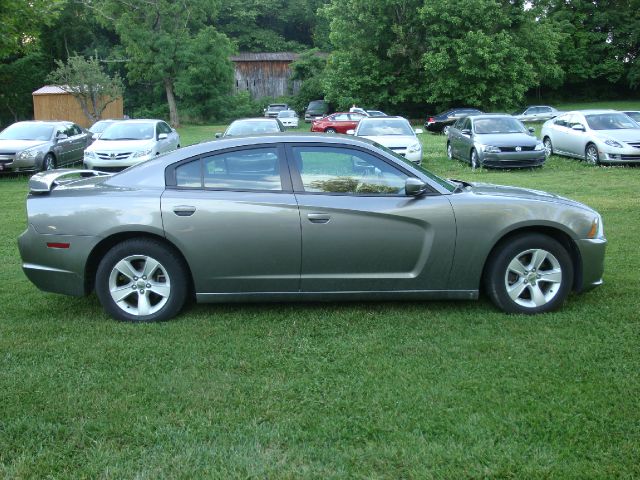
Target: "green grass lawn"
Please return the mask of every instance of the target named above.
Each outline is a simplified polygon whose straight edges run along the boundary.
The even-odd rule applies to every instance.
[[[80,299],[39,292],[21,272],[16,239],[25,228],[26,177],[0,177],[0,435],[0,476],[7,478],[380,478],[453,479],[464,478],[640,478],[640,254],[640,168],[590,167],[579,161],[553,156],[543,169],[518,171],[472,171],[466,163],[446,160],[444,136],[423,134],[426,167],[443,176],[543,189],[582,201],[602,212],[609,242],[604,285],[590,293],[571,297],[562,311],[534,317],[503,315],[484,298],[477,302],[193,305],[174,321],[148,325],[119,324],[104,314],[95,296]],[[224,126],[187,126],[180,130],[184,145],[211,138]]]

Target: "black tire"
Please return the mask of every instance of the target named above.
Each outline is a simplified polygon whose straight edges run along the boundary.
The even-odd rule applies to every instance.
[[[477,151],[473,148],[470,155],[470,160],[471,168],[475,170],[476,168],[480,168],[481,164],[478,157]]]
[[[449,132],[450,127],[451,126],[448,125],[444,126],[442,130],[442,134],[446,136],[448,135],[448,130]]]
[[[103,307],[116,320],[135,322],[149,322],[169,320],[178,314],[183,307],[187,298],[189,281],[187,269],[179,255],[157,240],[140,238],[128,240],[114,246],[101,260],[96,273],[96,293]]]
[[[452,160],[454,159],[452,149],[450,142],[447,142],[447,155],[448,159]]]
[[[42,162],[41,172],[42,171],[49,171],[54,169],[57,167],[57,163],[54,155],[50,153],[47,153],[44,158]]]
[[[548,158],[552,155],[553,155],[553,145],[550,138],[549,137],[545,137],[543,141],[545,153],[545,157]]]
[[[336,133],[336,130],[333,128],[327,128],[326,130],[325,128],[325,133]]]
[[[569,254],[563,245],[554,239],[543,234],[527,233],[508,239],[497,245],[489,259],[485,273],[484,282],[488,296],[498,308],[508,313],[537,314],[556,310],[561,307],[572,289],[573,277],[573,264]]]
[[[589,142],[585,149],[585,160],[588,164],[593,165],[599,165],[600,163],[598,150],[595,144]]]

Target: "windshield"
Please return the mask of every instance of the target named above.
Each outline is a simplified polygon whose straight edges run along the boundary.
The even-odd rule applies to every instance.
[[[616,112],[602,114],[586,115],[585,118],[589,126],[593,130],[606,130],[629,129],[635,129],[639,128],[638,124],[632,120],[625,114]]]
[[[225,133],[225,136],[238,136],[258,134],[269,133],[275,133],[280,132],[279,126],[275,120],[266,120],[264,121],[240,121],[234,122],[230,125]]]
[[[406,121],[398,119],[390,119],[388,120],[362,120],[359,125],[357,135],[360,136],[386,136],[391,135],[414,136],[413,130]]]
[[[285,110],[287,111],[282,111],[278,113],[278,118],[286,118],[295,117],[296,115],[294,111],[290,110]]]
[[[92,125],[89,129],[89,131],[93,133],[101,133],[109,126],[115,122],[105,121],[99,121]]]
[[[51,139],[54,127],[53,125],[49,124],[17,123],[10,126],[0,133],[0,139],[5,140],[36,140],[47,141]]]
[[[632,112],[624,112],[635,121],[637,122],[640,121],[640,112],[634,111],[630,111]]]
[[[476,119],[473,126],[475,134],[492,134],[527,133],[527,130],[521,122],[513,118],[507,117],[498,117],[496,118],[486,118]]]
[[[282,105],[272,104],[274,105],[269,105],[268,110],[273,111],[278,111],[285,110],[287,109],[287,105]]]
[[[154,138],[155,130],[155,125],[152,123],[115,123],[106,128],[99,140],[145,140]]]
[[[456,189],[456,185],[440,177],[425,169],[420,165],[408,160],[403,156],[384,146],[375,142],[372,142],[376,147],[392,155],[397,159],[403,163],[409,165],[414,168],[418,170],[430,179],[437,183],[447,190],[452,192]]]

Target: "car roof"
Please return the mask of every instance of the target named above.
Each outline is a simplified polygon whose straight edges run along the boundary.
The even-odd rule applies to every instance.
[[[513,118],[511,119],[517,120],[516,118],[509,114],[503,113],[485,113],[481,114],[475,115],[470,115],[463,118],[469,118],[473,120],[479,119],[494,118]]]
[[[617,110],[611,109],[586,109],[582,110],[574,110],[566,112],[566,114],[580,114],[584,115],[591,114],[596,114],[611,113],[618,112]]]
[[[386,122],[390,120],[402,120],[407,122],[409,121],[405,118],[401,116],[380,116],[378,117],[366,117],[361,120],[362,121],[372,122],[373,121]]]
[[[275,122],[276,120],[275,118],[265,117],[257,117],[253,118],[249,118],[237,119],[232,122],[232,123],[241,122]]]

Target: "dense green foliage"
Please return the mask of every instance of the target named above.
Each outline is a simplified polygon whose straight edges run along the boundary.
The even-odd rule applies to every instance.
[[[310,100],[326,97],[337,109],[357,105],[415,117],[446,107],[467,105],[489,110],[507,110],[527,100],[548,103],[564,100],[632,98],[640,81],[640,68],[636,60],[639,51],[640,13],[638,1],[596,0],[381,0],[186,0],[180,3],[167,0],[71,0],[41,1],[9,0],[0,3],[0,78],[5,88],[0,93],[0,120],[2,124],[31,116],[29,91],[41,86],[57,63],[75,55],[98,58],[110,77],[119,72],[125,87],[125,112],[132,116],[150,115],[166,117],[178,125],[182,114],[189,122],[223,120],[240,113],[256,116],[270,99],[253,99],[233,95],[233,67],[228,58],[236,52],[291,51],[304,54],[293,68],[294,79],[301,81],[301,90],[285,99],[300,112]],[[327,55],[315,59],[317,50]]]
[[[103,313],[95,296],[74,298],[39,292],[21,272],[16,238],[25,228],[26,177],[0,177],[0,279],[5,287],[0,292],[0,478],[30,478],[399,479],[454,479],[479,478],[531,479],[640,478],[640,371],[637,239],[640,235],[637,168],[591,167],[580,161],[553,156],[543,169],[516,171],[471,170],[467,163],[447,160],[443,135],[422,134],[425,166],[446,177],[543,189],[582,201],[601,211],[608,240],[604,286],[569,300],[562,311],[533,317],[500,314],[488,301],[303,304],[260,304],[192,305],[174,321],[146,326],[114,322]],[[211,138],[222,126],[188,126],[180,130],[184,145]],[[639,109],[637,103],[606,105],[617,108]],[[559,105],[565,110],[587,105]]]

